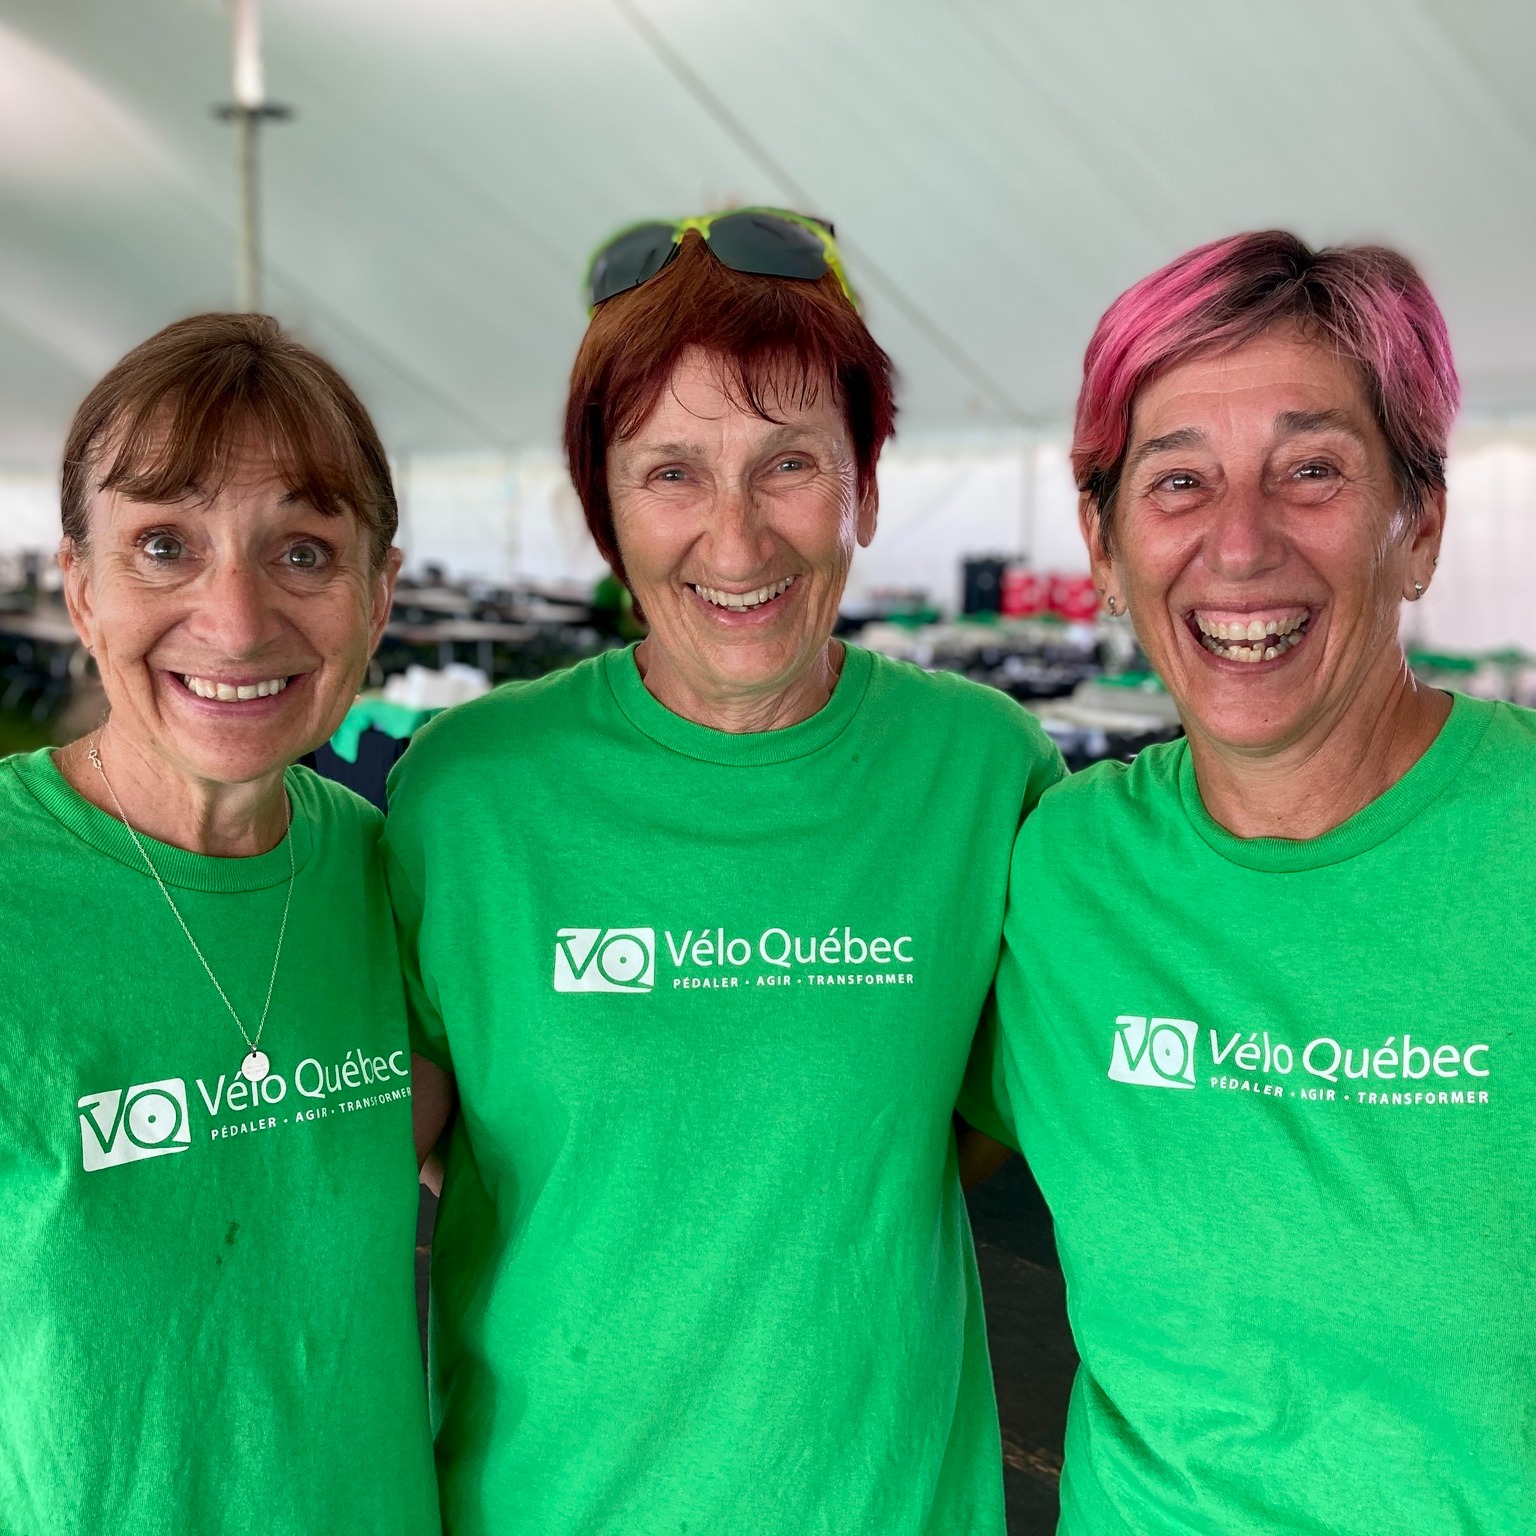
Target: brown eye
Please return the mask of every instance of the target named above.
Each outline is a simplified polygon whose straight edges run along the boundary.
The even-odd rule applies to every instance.
[[[178,560],[184,554],[184,547],[181,541],[173,535],[166,533],[159,533],[150,536],[143,544],[144,553],[153,561],[166,563]]]

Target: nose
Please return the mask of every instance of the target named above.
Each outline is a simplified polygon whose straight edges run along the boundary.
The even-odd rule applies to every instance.
[[[255,561],[242,557],[221,559],[199,591],[197,605],[186,624],[189,634],[216,654],[232,660],[251,658],[282,635],[283,626],[271,587]]]
[[[707,533],[709,564],[720,580],[745,581],[757,575],[772,555],[772,542],[750,485],[734,481],[721,485],[709,520]]]
[[[1213,573],[1232,581],[1246,580],[1273,570],[1284,562],[1285,550],[1278,509],[1260,486],[1244,487],[1234,486],[1215,504],[1204,542],[1204,562]]]

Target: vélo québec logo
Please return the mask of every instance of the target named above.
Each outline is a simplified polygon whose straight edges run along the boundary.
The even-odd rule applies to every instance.
[[[145,1159],[188,1151],[191,1141],[185,1082],[177,1077],[86,1095],[78,1100],[83,1170],[93,1171]]]
[[[655,981],[655,930],[651,928],[565,928],[558,929],[555,942],[553,986],[556,992],[650,993]]]
[[[1108,1077],[1115,1081],[1166,1088],[1192,1090],[1195,1086],[1195,1048],[1198,1025],[1188,1020],[1122,1015],[1117,1017]]]

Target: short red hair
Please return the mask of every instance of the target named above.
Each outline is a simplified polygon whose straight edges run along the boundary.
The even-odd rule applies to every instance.
[[[570,472],[590,530],[602,554],[621,579],[625,575],[608,493],[606,465],[609,444],[634,434],[651,413],[686,349],[698,347],[720,359],[743,406],[767,420],[775,419],[769,402],[787,397],[808,400],[829,386],[841,407],[852,441],[861,496],[873,482],[878,457],[895,426],[893,367],[831,272],[814,281],[738,273],[715,258],[698,232],[688,232],[675,258],[652,279],[597,306],[573,366],[565,420],[565,445]]]

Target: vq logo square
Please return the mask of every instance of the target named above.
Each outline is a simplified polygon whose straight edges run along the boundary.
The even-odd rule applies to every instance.
[[[556,992],[650,993],[655,983],[654,928],[560,928],[556,935],[553,985]]]
[[[1197,1024],[1184,1020],[1123,1015],[1117,1017],[1108,1077],[1115,1081],[1174,1089],[1193,1089],[1195,1085],[1195,1053]]]
[[[188,1151],[191,1138],[184,1081],[178,1078],[157,1081],[86,1095],[78,1100],[83,1170],[95,1171],[124,1163]]]

